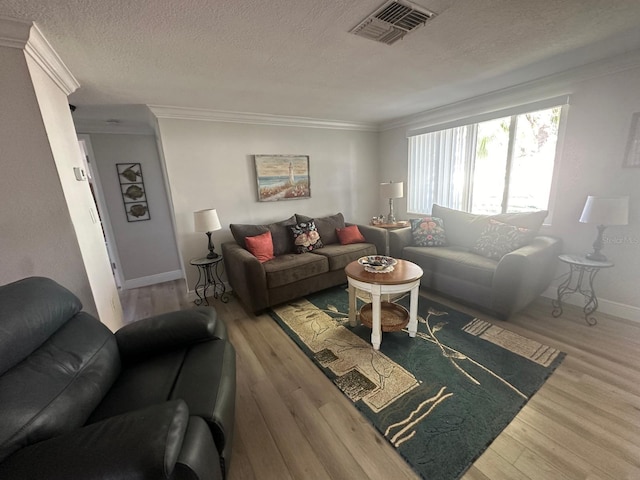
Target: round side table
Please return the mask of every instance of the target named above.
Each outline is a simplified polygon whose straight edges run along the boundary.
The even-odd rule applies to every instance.
[[[598,303],[593,284],[594,279],[600,269],[613,267],[614,263],[607,261],[602,262],[588,259],[584,256],[572,254],[563,254],[558,257],[560,261],[564,262],[570,266],[570,270],[568,278],[558,286],[557,293],[557,299],[552,301],[553,310],[551,315],[556,318],[563,314],[562,301],[565,296],[576,292],[582,294],[585,300],[585,304],[583,308],[586,323],[590,326],[597,325],[597,319],[591,315],[598,309]],[[585,286],[585,279],[589,283]]]
[[[410,292],[410,302],[408,332],[410,337],[415,337],[417,332],[417,314],[420,280],[423,275],[423,271],[419,266],[407,261],[398,259],[393,271],[386,273],[375,273],[367,272],[364,267],[355,260],[344,267],[348,282],[349,302],[349,321],[351,326],[355,326],[357,322],[356,299],[356,289],[371,293],[372,299],[372,323],[371,343],[374,349],[379,351],[382,339],[382,308],[381,295],[388,294]]]
[[[228,301],[225,285],[220,278],[219,267],[222,263],[223,257],[220,255],[214,258],[209,258],[205,257],[191,260],[190,265],[198,267],[198,280],[194,289],[198,298],[193,302],[197,305],[205,304],[209,305],[207,297],[207,292],[209,288],[213,288],[213,297],[220,300],[225,303]]]

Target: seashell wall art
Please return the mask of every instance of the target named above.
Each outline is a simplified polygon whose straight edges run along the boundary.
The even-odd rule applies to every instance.
[[[126,215],[129,222],[135,222],[139,221],[150,220],[150,216],[140,163],[117,163],[116,166]]]

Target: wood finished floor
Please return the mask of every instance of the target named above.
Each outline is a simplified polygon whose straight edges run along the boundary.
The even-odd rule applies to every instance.
[[[556,480],[607,480],[640,479],[640,324],[599,314],[597,327],[587,327],[577,307],[568,306],[560,319],[551,318],[550,300],[542,298],[506,323],[485,314],[433,295],[426,294],[436,300],[568,353],[560,367],[462,478],[466,480],[507,479]],[[254,316],[246,313],[237,299],[232,296],[227,304],[212,299],[220,317],[227,323],[230,338],[237,351],[237,379],[236,422],[230,480],[273,479],[416,479],[417,475],[332,383],[313,364],[268,315]],[[194,307],[186,298],[183,280],[121,292],[126,322],[177,309]]]

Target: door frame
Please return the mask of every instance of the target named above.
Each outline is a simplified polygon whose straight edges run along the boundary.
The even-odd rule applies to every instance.
[[[112,270],[117,288],[122,290],[124,282],[121,266],[114,235],[100,178],[91,143],[90,135],[86,134],[77,134],[77,136],[87,171],[88,180],[93,187],[94,196],[100,219],[105,239],[105,244],[110,262],[112,263]]]

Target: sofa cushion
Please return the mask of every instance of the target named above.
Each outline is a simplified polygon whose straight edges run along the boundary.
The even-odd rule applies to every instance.
[[[329,270],[332,271],[343,269],[350,263],[366,255],[376,255],[377,251],[375,245],[368,243],[357,243],[345,245],[335,244],[325,246],[320,250],[314,251],[313,254],[325,256],[328,260],[329,264]]]
[[[267,285],[269,289],[291,284],[291,283],[321,274],[329,271],[329,263],[326,257],[309,253],[303,254],[287,254],[276,257],[271,261],[263,264],[265,272]]]
[[[434,204],[432,208],[432,216],[441,218],[446,232],[448,244],[451,245],[464,247],[468,249],[472,248],[487,224],[489,216],[485,215],[478,215],[452,209]]]
[[[292,234],[296,252],[301,253],[310,252],[323,247],[323,243],[320,235],[316,227],[314,220],[298,223],[297,225],[289,227]]]
[[[538,233],[544,221],[548,214],[547,210],[540,210],[542,211],[506,213],[492,216],[491,218],[499,222],[524,228],[531,230],[531,235],[534,236]]]
[[[436,274],[465,279],[467,281],[488,287],[492,286],[493,279],[497,266],[497,261],[471,252],[463,247],[452,246],[437,248],[429,248],[409,246],[403,249],[403,258],[416,264],[425,270]]]
[[[448,244],[460,246],[470,249],[474,247],[476,241],[481,235],[491,219],[517,226],[530,229],[533,236],[537,233],[548,213],[547,211],[523,212],[509,213],[494,215],[482,215],[474,214],[444,207],[434,204],[432,208],[432,216],[442,218],[447,237]]]
[[[366,240],[360,231],[357,225],[352,225],[342,228],[336,228],[336,234],[338,238],[341,245],[345,245],[357,243],[361,243],[366,242]]]
[[[270,260],[274,258],[274,249],[272,239],[272,235],[270,231],[264,233],[256,236],[245,237],[245,242],[248,250],[262,263]]]
[[[293,241],[288,227],[297,224],[295,216],[291,217],[282,221],[264,225],[238,224],[230,224],[230,230],[237,244],[246,249],[246,244],[244,239],[249,236],[256,236],[269,231],[271,232],[275,256],[293,252]]]
[[[410,220],[413,241],[413,245],[418,246],[436,247],[441,246],[445,246],[447,242],[445,231],[443,224],[443,220],[437,217],[428,216],[423,218]]]
[[[315,222],[318,232],[323,243],[325,245],[339,242],[336,232],[336,228],[345,228],[345,223],[343,213],[338,213],[334,215],[323,217],[314,217],[313,219]],[[304,216],[305,215],[296,214],[296,216],[298,223],[311,221],[312,218]]]
[[[521,247],[530,242],[533,237],[531,229],[511,225],[491,219],[471,250],[472,252],[497,260],[501,259],[504,255]]]

